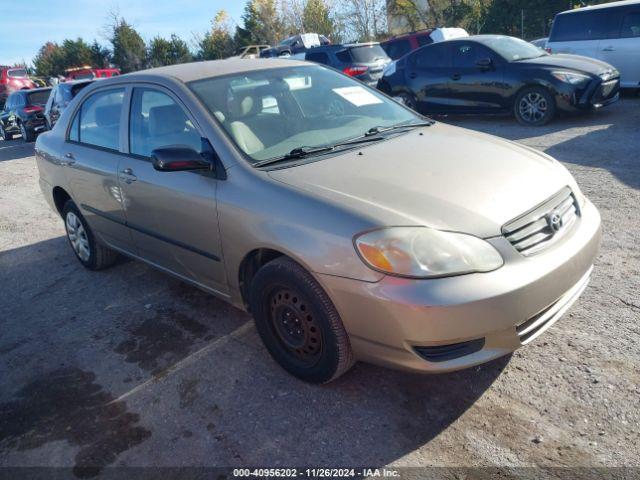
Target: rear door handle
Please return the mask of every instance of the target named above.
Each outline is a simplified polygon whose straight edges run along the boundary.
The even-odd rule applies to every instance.
[[[120,173],[120,177],[128,184],[130,184],[138,179],[137,178],[133,173],[133,170],[130,168],[124,168]]]
[[[69,152],[64,155],[65,160],[64,160],[59,163],[63,166],[70,166],[74,164],[75,164],[75,159],[73,154]]]
[[[453,74],[451,77],[452,80],[460,80],[461,76],[460,74]]]

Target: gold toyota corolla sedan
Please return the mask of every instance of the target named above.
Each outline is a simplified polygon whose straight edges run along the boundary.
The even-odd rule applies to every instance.
[[[551,157],[513,142],[429,120],[343,74],[321,66],[292,60],[227,60],[162,67],[97,82],[83,90],[67,108],[53,130],[37,138],[36,153],[42,191],[53,208],[62,216],[70,245],[83,266],[96,270],[112,265],[119,254],[138,259],[250,312],[265,346],[277,362],[290,373],[308,382],[327,382],[346,372],[356,359],[420,372],[444,372],[473,366],[507,354],[534,339],[560,318],[587,286],[600,241],[600,216],[565,168]]]

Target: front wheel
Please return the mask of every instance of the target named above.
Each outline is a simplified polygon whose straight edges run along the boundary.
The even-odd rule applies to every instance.
[[[529,87],[520,92],[517,96],[514,105],[514,114],[516,118],[521,124],[531,126],[541,126],[547,124],[555,116],[556,108],[555,101],[552,95],[546,88],[540,87]]]
[[[274,359],[288,372],[300,379],[312,383],[326,383],[345,373],[353,365],[354,360],[348,337],[336,308],[318,282],[299,264],[285,257],[279,257],[263,266],[256,274],[251,284],[250,305],[257,329],[266,347]]]
[[[80,211],[72,200],[68,200],[64,206],[62,214],[64,221],[68,240],[77,258],[84,267],[91,270],[98,270],[106,268],[112,265],[117,260],[118,254],[112,250],[104,246],[97,242],[89,226]]]

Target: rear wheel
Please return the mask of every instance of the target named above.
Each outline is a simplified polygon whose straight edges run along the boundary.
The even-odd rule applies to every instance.
[[[112,250],[104,246],[97,242],[94,235],[86,221],[75,204],[72,200],[68,200],[65,204],[62,213],[68,240],[76,256],[82,265],[91,270],[98,270],[106,268],[112,265],[117,260],[118,254]]]
[[[531,87],[526,88],[517,95],[514,106],[514,113],[517,120],[523,125],[536,126],[541,126],[546,124],[555,116],[556,108],[554,98],[548,90],[542,87]]]
[[[257,329],[266,347],[272,356],[283,368],[296,377],[311,383],[326,383],[342,375],[353,365],[354,361],[348,337],[338,313],[325,291],[309,273],[297,263],[285,257],[280,257],[263,266],[257,273],[251,284],[251,294],[250,305]]]
[[[30,129],[28,129],[21,121],[20,126],[20,130],[22,137],[25,142],[33,142],[35,138],[35,133]]]

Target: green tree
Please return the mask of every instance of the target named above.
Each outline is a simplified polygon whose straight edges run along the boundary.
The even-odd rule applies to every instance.
[[[57,43],[51,42],[47,42],[41,47],[33,60],[33,64],[37,75],[45,77],[55,76],[63,73],[64,69],[62,48]]]
[[[244,12],[242,16],[243,25],[236,27],[234,38],[237,47],[240,47],[252,44],[274,44],[282,40],[284,33],[284,25],[276,4],[276,0],[248,0],[245,6]]]
[[[154,67],[190,62],[193,58],[186,43],[173,33],[169,41],[160,37],[156,37],[150,42],[148,54],[148,62],[149,66]]]
[[[65,39],[62,44],[61,48],[63,57],[63,63],[65,68],[69,68],[87,66],[92,66],[92,51],[90,46],[85,41],[80,38],[75,40]]]
[[[109,49],[100,45],[95,39],[90,47],[91,53],[91,63],[94,67],[99,68],[108,68],[110,64],[111,58],[111,53]]]
[[[330,37],[333,35],[335,28],[335,23],[331,15],[328,7],[324,0],[307,0],[303,12],[303,23],[305,31],[316,33]]]
[[[229,17],[226,11],[220,10],[216,15],[212,23],[212,29],[206,33],[204,37],[198,40],[198,50],[196,56],[197,60],[209,60],[222,59],[232,55],[234,52],[234,42],[230,32]]]
[[[145,42],[136,30],[121,17],[114,16],[111,28],[111,35],[110,40],[113,46],[113,62],[125,73],[135,71],[144,68],[146,57],[146,49]]]

